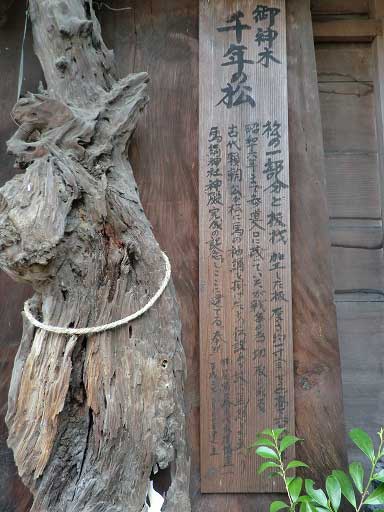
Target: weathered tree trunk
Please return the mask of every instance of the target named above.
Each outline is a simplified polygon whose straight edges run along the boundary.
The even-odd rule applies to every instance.
[[[21,126],[8,145],[24,174],[18,174],[0,190],[0,266],[16,279],[30,282],[36,291],[33,301],[35,315],[47,324],[71,327],[96,326],[124,317],[140,308],[156,291],[164,277],[165,268],[161,252],[142,209],[131,167],[124,153],[140,113],[147,101],[145,93],[148,78],[145,72],[117,80],[113,65],[113,55],[104,45],[91,0],[30,0],[29,5],[36,51],[45,74],[48,90],[19,100],[14,110],[14,118]],[[34,494],[33,512],[140,512],[146,510],[145,502],[150,475],[159,468],[171,468],[172,480],[163,511],[182,512],[190,510],[188,494],[189,463],[186,451],[183,396],[185,365],[174,289],[171,283],[155,306],[141,318],[124,327],[101,334],[78,338],[75,344],[69,336],[52,334],[35,328],[26,321],[11,383],[7,420],[10,446],[13,450],[20,475]]]

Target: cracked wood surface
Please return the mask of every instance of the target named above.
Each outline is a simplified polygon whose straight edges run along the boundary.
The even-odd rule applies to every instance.
[[[35,290],[33,312],[48,324],[72,327],[99,325],[121,318],[137,310],[154,294],[164,276],[162,254],[143,211],[132,170],[124,152],[146,102],[147,73],[140,73],[118,80],[112,54],[104,44],[91,2],[84,0],[29,0],[35,48],[45,75],[47,90],[21,98],[14,109],[13,116],[20,127],[7,144],[23,174],[17,174],[0,189],[0,266],[13,278],[31,284]],[[167,494],[164,511],[189,511],[189,462],[186,449],[183,392],[186,366],[175,292],[172,283],[158,302],[148,313],[125,328],[75,340],[35,329],[26,322],[11,381],[7,419],[9,431],[8,443],[13,450],[19,473],[34,495],[33,511],[137,512],[146,510],[145,498],[152,469],[171,467],[172,482]]]

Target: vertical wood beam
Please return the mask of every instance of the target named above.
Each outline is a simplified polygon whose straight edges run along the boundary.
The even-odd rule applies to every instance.
[[[346,463],[345,434],[343,416],[341,373],[335,305],[333,299],[333,285],[331,273],[331,253],[328,226],[329,220],[325,179],[323,141],[315,57],[309,0],[289,0],[287,4],[288,48],[288,82],[291,186],[292,240],[293,331],[294,337],[296,428],[298,435],[306,441],[296,449],[299,458],[311,462],[317,480],[321,482],[332,467],[343,467]]]
[[[382,0],[370,0],[369,5],[369,13],[371,18],[374,18],[379,19],[384,17],[384,1]]]

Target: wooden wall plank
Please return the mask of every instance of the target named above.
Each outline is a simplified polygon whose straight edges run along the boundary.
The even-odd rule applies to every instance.
[[[330,263],[330,244],[328,230],[328,215],[319,98],[317,92],[317,75],[308,0],[290,0],[288,4],[288,53],[289,57],[288,74],[290,139],[292,232],[292,263],[294,342],[294,353],[296,369],[295,394],[296,408],[296,426],[298,434],[307,441],[298,449],[298,457],[312,462],[317,481],[322,482],[330,467],[343,467],[346,461],[341,383],[341,372],[335,307],[333,301],[333,285]]]
[[[372,82],[373,78],[373,66],[372,45],[368,43],[316,43],[316,58],[318,79],[318,83],[327,82]]]
[[[376,153],[331,153],[326,155],[325,161],[327,180],[327,189],[330,215],[331,217],[366,218],[377,219],[381,218],[381,203],[380,184],[378,168],[378,158]]]
[[[333,246],[338,246],[354,248],[377,249],[382,247],[383,240],[382,228],[383,230],[382,220],[360,219],[355,219],[330,219],[330,230],[331,242]]]
[[[336,305],[340,303],[346,302],[361,303],[359,302],[369,303],[384,302],[384,291],[381,289],[357,289],[359,290],[341,291],[335,291],[335,301]]]
[[[382,28],[381,23],[373,19],[361,19],[342,20],[324,19],[322,20],[313,22],[314,38],[316,42],[361,42],[363,41],[368,42],[373,41],[376,36],[382,34]]]
[[[346,292],[352,290],[384,290],[384,274],[383,270],[384,264],[383,249],[365,249],[338,247],[333,247],[332,252],[333,272],[335,284],[335,290],[338,292],[342,291]]]
[[[335,292],[335,301],[336,305],[341,302],[365,302],[367,303],[384,302],[384,292],[380,290],[358,290],[360,291],[342,292]]]
[[[363,302],[353,303],[337,303],[337,312],[341,343],[343,383],[346,422],[348,429],[359,427],[366,429],[375,439],[379,428],[383,425],[384,411],[384,390],[382,384],[384,377],[384,346],[383,342],[384,322],[384,303],[380,302],[367,303]],[[360,460],[366,465],[366,459],[350,440],[348,446],[350,460]]]
[[[326,152],[377,152],[375,117],[374,92],[372,84],[352,83],[321,83],[320,88],[320,95],[324,140],[324,147]]]
[[[313,14],[367,14],[369,10],[369,0],[311,0],[311,10]]]

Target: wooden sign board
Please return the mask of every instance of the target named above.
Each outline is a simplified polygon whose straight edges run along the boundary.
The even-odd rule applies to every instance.
[[[294,434],[294,410],[290,238],[288,118],[287,89],[286,18],[284,0],[247,1],[201,0],[200,5],[200,156],[200,336],[201,358],[201,452],[202,493],[278,492],[283,490],[276,481],[256,473],[261,460],[246,448],[254,441],[257,431],[272,427],[284,427]]]

